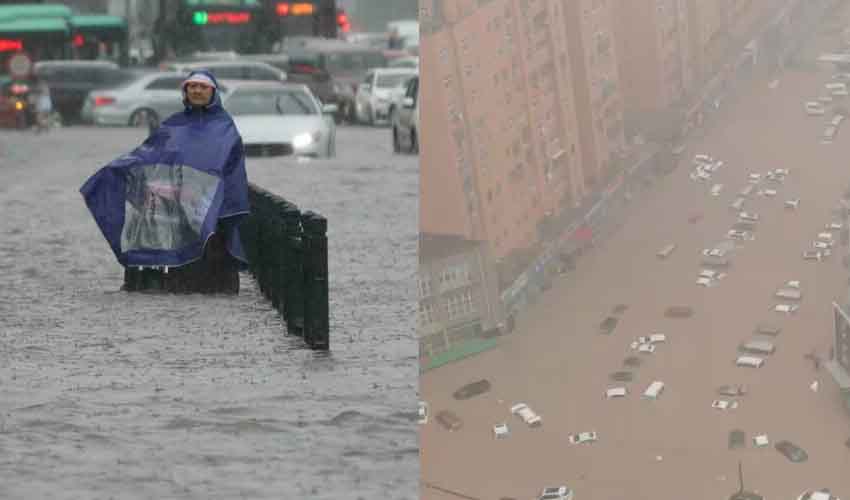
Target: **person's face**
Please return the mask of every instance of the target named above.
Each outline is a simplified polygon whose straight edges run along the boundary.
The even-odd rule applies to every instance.
[[[213,91],[212,87],[203,83],[195,82],[191,82],[187,84],[186,89],[187,98],[192,106],[205,106],[210,103],[212,97]]]

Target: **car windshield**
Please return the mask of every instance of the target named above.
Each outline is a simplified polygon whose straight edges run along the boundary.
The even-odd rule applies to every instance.
[[[317,115],[319,111],[308,93],[298,90],[252,90],[250,91],[236,91],[225,103],[225,107],[230,114],[235,116],[244,115],[267,115],[271,114],[288,115]]]
[[[399,86],[413,76],[409,74],[379,74],[376,79],[376,87],[381,88],[391,88]]]

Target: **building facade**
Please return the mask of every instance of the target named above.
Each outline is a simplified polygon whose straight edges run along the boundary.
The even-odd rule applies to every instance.
[[[553,0],[421,0],[420,5],[421,47],[424,109],[421,166],[420,224],[423,231],[461,235],[470,239],[487,241],[495,259],[508,259],[540,243],[539,224],[548,215],[576,207],[600,183],[622,143],[622,115],[608,6],[581,23],[581,47],[574,52],[570,50],[571,13],[569,3]],[[578,81],[577,68],[594,81],[584,84]],[[593,127],[579,127],[585,121]]]
[[[618,51],[618,67],[622,81],[629,82],[623,87],[624,111],[629,130],[646,133],[656,120],[669,120],[672,110],[681,105],[693,89],[697,73],[696,58],[692,49],[687,0],[614,0],[615,38]]]
[[[496,328],[504,319],[496,281],[492,275],[493,266],[485,242],[467,240],[459,236],[449,235],[420,234],[419,252],[420,260],[418,275],[420,357],[432,357],[458,347],[469,341],[481,338],[483,334]]]

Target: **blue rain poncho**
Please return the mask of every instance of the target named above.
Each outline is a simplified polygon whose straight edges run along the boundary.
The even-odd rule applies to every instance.
[[[80,191],[92,215],[119,262],[124,266],[181,266],[203,258],[205,244],[214,232],[221,231],[225,237],[227,249],[243,270],[247,263],[240,239],[238,226],[249,213],[248,186],[241,138],[230,115],[223,109],[218,90],[214,91],[210,104],[202,108],[192,108],[186,99],[184,86],[184,102],[186,109],[169,117],[141,146],[106,165],[86,181]],[[189,74],[201,73],[216,81],[210,73],[203,70]]]

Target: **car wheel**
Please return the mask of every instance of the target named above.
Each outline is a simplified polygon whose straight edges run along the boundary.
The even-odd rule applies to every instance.
[[[411,141],[410,149],[410,153],[414,154],[418,154],[419,150],[418,137],[416,129],[411,129],[410,134],[410,143]]]
[[[159,119],[157,115],[153,110],[143,108],[133,112],[130,117],[129,121],[129,125],[133,127],[149,127],[150,125],[157,126],[159,125]]]

